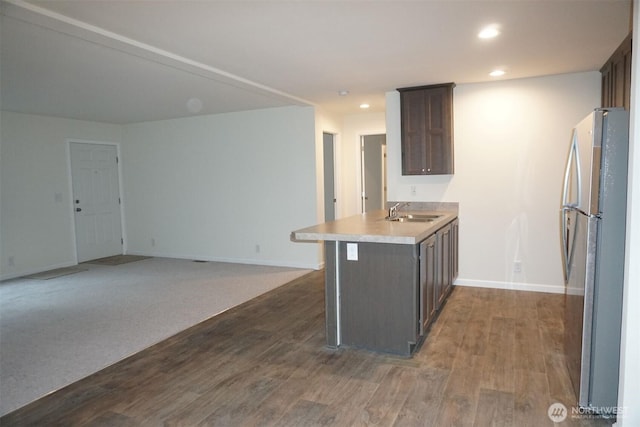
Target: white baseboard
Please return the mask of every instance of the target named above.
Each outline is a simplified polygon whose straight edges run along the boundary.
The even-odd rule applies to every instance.
[[[478,287],[487,288],[502,289],[537,292],[552,293],[557,293],[562,294],[565,290],[564,286],[540,284],[509,282],[505,282],[487,281],[459,278],[453,283],[457,286]]]
[[[204,256],[185,254],[166,253],[137,251],[127,251],[127,254],[132,255],[181,259],[198,260],[216,262],[223,262],[241,264],[258,265],[293,268],[308,269],[318,270],[324,267],[323,263],[319,264],[308,263],[286,262],[275,261],[260,259],[252,259]]]

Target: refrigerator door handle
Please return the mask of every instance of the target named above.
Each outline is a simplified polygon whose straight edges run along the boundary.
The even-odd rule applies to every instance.
[[[575,207],[580,206],[582,190],[581,174],[579,158],[577,132],[576,129],[573,129],[572,136],[572,140],[565,170],[562,198],[562,207]],[[572,201],[568,200],[569,196],[569,187],[571,180],[571,175],[572,167],[575,163],[576,171],[576,181],[577,191],[575,192],[577,195],[577,201]]]
[[[568,213],[571,209],[567,207],[563,207],[561,210],[561,230],[562,248],[563,270],[565,283],[568,282],[570,274],[570,260],[568,236],[569,232],[568,227]]]
[[[565,284],[568,280],[568,250],[567,246],[566,225],[566,216],[567,208],[563,207],[560,212],[561,218],[561,232],[562,250],[563,268],[564,278]]]

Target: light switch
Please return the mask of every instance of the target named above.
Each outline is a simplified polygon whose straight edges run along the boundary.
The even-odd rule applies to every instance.
[[[358,260],[358,244],[356,243],[347,243],[347,260],[356,261]]]

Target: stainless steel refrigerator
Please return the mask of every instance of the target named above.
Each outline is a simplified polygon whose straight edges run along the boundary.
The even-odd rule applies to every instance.
[[[561,213],[561,236],[565,278],[565,349],[570,377],[577,397],[576,404],[583,408],[589,408],[594,412],[606,412],[617,405],[624,268],[629,116],[624,109],[597,109],[584,119],[573,129],[564,180]]]

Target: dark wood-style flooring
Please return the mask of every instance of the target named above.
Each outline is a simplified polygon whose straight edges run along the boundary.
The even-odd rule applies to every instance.
[[[487,289],[456,287],[420,350],[410,359],[378,354],[356,349],[331,350],[325,347],[323,271],[312,273],[191,328],[112,366],[0,418],[0,425],[123,426],[347,426],[362,425],[403,426],[554,426],[547,414],[550,404],[560,402],[571,408],[573,400],[563,354],[562,295]],[[571,414],[561,425],[609,425],[609,422],[573,418]]]

